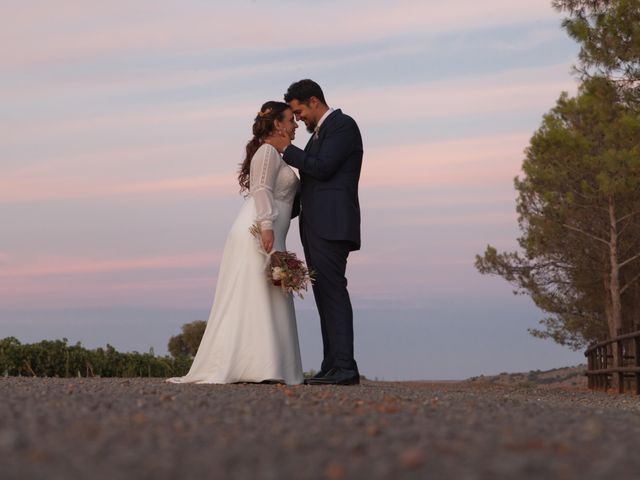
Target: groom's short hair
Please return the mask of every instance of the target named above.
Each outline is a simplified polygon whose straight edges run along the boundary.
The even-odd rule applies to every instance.
[[[301,103],[308,104],[310,98],[315,97],[324,104],[327,105],[321,88],[317,83],[310,79],[304,79],[299,81],[298,81],[291,84],[284,96],[284,101],[288,103],[293,100],[296,100]]]

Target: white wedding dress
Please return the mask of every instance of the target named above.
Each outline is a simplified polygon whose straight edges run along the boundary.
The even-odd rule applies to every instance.
[[[293,171],[283,160],[275,148],[263,143],[253,156],[250,171],[250,191],[228,235],[222,257],[213,305],[202,340],[190,370],[186,376],[167,379],[173,383],[222,383],[280,381],[290,384],[301,384],[303,377],[296,321],[292,295],[271,284],[267,277],[265,266],[266,255],[258,239],[248,231],[257,220],[262,229],[274,229],[274,251],[286,251],[285,239],[289,228],[292,205],[299,186],[299,180]]]

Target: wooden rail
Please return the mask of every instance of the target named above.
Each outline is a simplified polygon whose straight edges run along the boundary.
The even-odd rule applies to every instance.
[[[640,394],[640,330],[626,334],[620,334],[613,339],[595,344],[589,347],[585,352],[588,362],[588,367],[586,373],[588,377],[588,385],[589,389],[606,391],[614,387],[614,378],[619,393],[632,390],[635,394]]]

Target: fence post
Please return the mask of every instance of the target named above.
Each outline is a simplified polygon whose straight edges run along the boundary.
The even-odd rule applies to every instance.
[[[594,356],[595,350],[591,350],[587,355],[587,372],[589,372],[595,370],[594,367],[594,362],[593,360],[595,356],[595,354]],[[593,375],[587,375],[587,387],[589,390],[593,389]]]
[[[615,364],[615,368],[618,369],[617,375],[618,379],[618,391],[621,395],[624,391],[624,373],[620,370],[623,366],[623,341],[619,339],[616,342],[616,355],[614,358]],[[618,328],[617,331],[617,335],[618,337],[622,335],[622,329]]]
[[[634,365],[636,368],[640,368],[640,336],[636,336],[634,339]],[[636,394],[640,396],[640,371],[636,371],[635,374],[636,385],[635,386]]]

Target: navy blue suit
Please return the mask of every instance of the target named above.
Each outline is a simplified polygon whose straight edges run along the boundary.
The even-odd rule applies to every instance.
[[[301,181],[300,203],[301,209],[299,222],[301,238],[308,266],[317,273],[313,288],[315,301],[320,315],[324,355],[321,369],[325,372],[335,367],[358,370],[353,351],[353,314],[345,277],[347,260],[350,251],[361,249],[359,196],[358,187],[363,155],[362,139],[356,122],[338,109],[329,114],[322,123],[316,139],[313,135],[304,150],[292,145],[286,148],[283,157],[284,161],[299,170]]]

